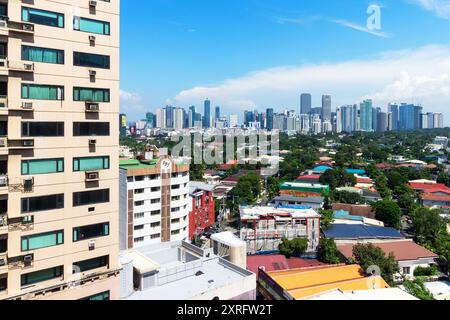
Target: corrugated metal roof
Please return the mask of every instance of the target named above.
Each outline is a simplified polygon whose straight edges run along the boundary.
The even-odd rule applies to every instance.
[[[327,238],[333,238],[337,240],[342,239],[401,239],[405,237],[397,230],[392,228],[363,225],[341,224],[334,224],[329,228],[323,231]]]

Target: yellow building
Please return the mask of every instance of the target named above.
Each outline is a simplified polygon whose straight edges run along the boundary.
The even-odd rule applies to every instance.
[[[309,268],[295,269],[280,271],[274,271],[265,273],[263,270],[259,270],[259,291],[266,299],[273,299],[302,300],[326,292],[337,290],[346,291],[365,290],[389,288],[389,285],[379,276],[367,277],[362,271],[360,265],[340,265],[338,266],[322,266]]]
[[[115,299],[118,295],[118,230],[119,58],[119,0],[76,1],[70,0],[36,0],[32,1],[0,0],[0,299]]]

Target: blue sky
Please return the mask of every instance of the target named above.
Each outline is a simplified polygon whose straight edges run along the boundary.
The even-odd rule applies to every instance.
[[[286,108],[297,109],[300,91],[313,92],[313,104],[319,106],[321,93],[333,94],[333,106],[355,103],[366,97],[372,98],[383,108],[388,101],[406,100],[423,104],[426,111],[445,111],[450,103],[450,11],[450,0],[387,0],[376,2],[358,0],[122,0],[121,5],[121,108],[133,121],[143,117],[145,111],[152,111],[169,103],[183,108],[193,104],[200,108],[204,98],[211,98],[213,105],[221,105],[225,113],[242,113],[245,108],[262,110],[270,106],[280,110]],[[381,29],[372,34],[366,29],[367,7],[373,4],[381,6]]]

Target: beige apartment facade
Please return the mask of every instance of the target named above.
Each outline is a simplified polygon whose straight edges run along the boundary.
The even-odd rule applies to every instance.
[[[0,114],[0,244],[0,299],[117,299],[118,281],[118,212],[119,76],[120,0],[33,0],[0,0]]]

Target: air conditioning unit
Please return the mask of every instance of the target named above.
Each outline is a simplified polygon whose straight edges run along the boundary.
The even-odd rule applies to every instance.
[[[34,140],[23,140],[22,143],[23,146],[26,147],[34,147]]]
[[[31,255],[26,255],[23,257],[23,261],[25,264],[29,264],[33,262],[34,258],[33,255],[29,254]]]
[[[96,36],[90,35],[89,38],[90,43],[91,42],[95,42],[96,38]]]
[[[26,225],[33,224],[34,222],[34,216],[30,215],[28,216],[26,216],[22,217],[22,224]]]
[[[0,257],[0,267],[5,266],[6,266],[7,262],[7,258],[5,257]]]
[[[26,109],[29,110],[33,109],[33,103],[31,102],[23,102],[22,105],[22,109]]]
[[[7,226],[7,216],[0,216],[0,227]]]
[[[7,139],[5,138],[0,138],[0,148],[6,148],[7,146]]]
[[[96,7],[97,5],[97,1],[93,0],[90,0],[89,2],[89,6],[92,7]]]
[[[33,71],[34,69],[34,64],[26,63],[24,65],[24,70],[29,71]]]
[[[99,180],[99,172],[86,172],[86,180],[89,181],[95,181]]]
[[[0,186],[7,186],[8,184],[8,177],[4,175],[2,176],[0,176]]]
[[[95,145],[97,144],[97,140],[95,139],[90,139],[89,141],[89,145],[92,145],[90,146]]]
[[[95,241],[90,241],[88,244],[88,247],[90,251],[95,250]]]
[[[89,75],[92,76],[96,76],[97,72],[96,70],[89,70]]]
[[[0,27],[3,28],[7,28],[7,21],[3,20],[0,20]]]
[[[88,103],[90,102],[86,103],[86,111],[89,112],[98,112],[99,110],[99,104],[97,103]]]
[[[24,189],[27,190],[32,190],[32,189],[34,185],[34,178],[25,178],[23,181]]]
[[[28,24],[26,23],[22,25],[22,29],[25,31],[34,31],[34,25],[32,24]]]

